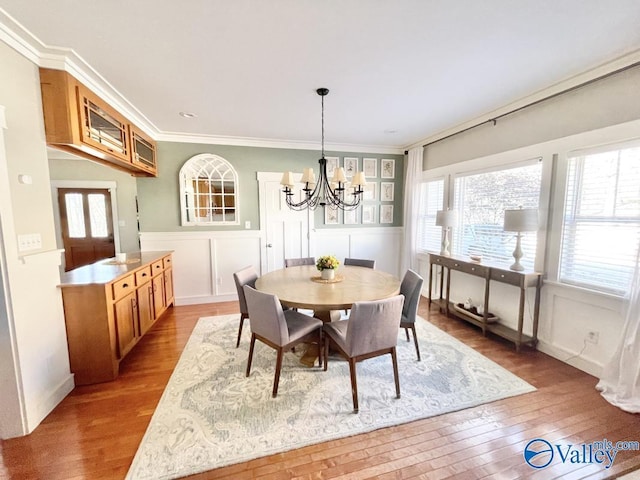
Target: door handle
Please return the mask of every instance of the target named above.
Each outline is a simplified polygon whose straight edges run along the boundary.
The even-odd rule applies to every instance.
[[[265,246],[268,248],[272,248],[272,244],[270,243],[269,243]]]

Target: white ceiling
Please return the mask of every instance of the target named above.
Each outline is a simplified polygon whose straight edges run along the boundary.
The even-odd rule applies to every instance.
[[[320,99],[314,90],[326,86],[331,92],[325,100],[326,144],[330,145],[373,146],[402,149],[625,55],[640,51],[640,0],[386,0],[0,0],[0,7],[45,45],[72,49],[149,121],[158,134],[187,134],[226,138],[241,144],[248,139],[296,142],[320,142]],[[178,115],[180,111],[194,112],[198,118],[186,119]]]

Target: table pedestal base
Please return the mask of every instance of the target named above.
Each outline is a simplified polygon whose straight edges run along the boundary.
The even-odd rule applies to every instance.
[[[339,311],[333,310],[314,310],[314,317],[319,319],[326,323],[328,322],[337,321],[341,319],[341,315]]]

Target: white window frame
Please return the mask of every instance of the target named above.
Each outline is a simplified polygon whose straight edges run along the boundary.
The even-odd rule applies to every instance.
[[[568,240],[565,235],[567,224],[566,218],[567,214],[566,207],[571,193],[568,186],[570,165],[573,160],[596,154],[640,147],[640,140],[634,140],[603,145],[592,148],[573,150],[565,153],[563,169],[564,190],[562,194],[562,212],[560,220],[561,229],[558,241],[557,269],[555,277],[559,284],[595,292],[615,297],[623,297],[626,293],[625,289],[609,288],[599,282],[590,283],[568,276],[563,279],[564,243]],[[640,219],[613,216],[601,216],[593,218],[585,216],[582,221],[587,222],[600,223],[604,224],[611,223],[619,223],[623,220],[631,224],[640,225]],[[581,160],[575,161],[581,162],[575,167],[580,170],[583,166]],[[579,218],[570,223],[577,224],[581,222]],[[637,250],[632,256],[634,258],[638,254]]]
[[[548,144],[537,144],[486,156],[472,159],[449,165],[432,168],[423,172],[422,182],[445,176],[444,208],[453,208],[453,179],[456,175],[476,173],[507,168],[512,165],[528,161],[522,159],[541,159],[542,165],[542,175],[539,204],[539,228],[537,236],[534,270],[538,272],[545,272],[545,263],[547,256],[545,249],[549,242],[546,229],[553,181],[556,152],[559,150],[550,143]],[[448,239],[452,241],[452,231]]]
[[[443,181],[443,189],[442,208],[446,208],[446,193],[448,189],[449,177],[447,176],[440,176],[421,180],[420,185],[420,196],[419,194],[420,204],[418,207],[418,214],[417,218],[418,222],[422,222],[423,218],[428,218],[428,216],[422,214],[422,194],[424,186],[425,185],[431,182]],[[437,250],[431,251],[427,249],[421,249],[420,237],[419,234],[421,230],[420,224],[416,229],[416,254],[440,253],[440,245],[442,241],[442,231],[440,233]],[[435,213],[433,216],[433,225],[435,225]]]
[[[238,190],[239,186],[238,175],[232,165],[224,158],[214,154],[205,153],[194,156],[187,160],[180,170],[179,174],[180,196],[181,226],[211,226],[240,225],[239,196]],[[201,172],[210,177],[213,174],[219,172],[219,170],[224,170],[224,179],[229,175],[233,181],[234,189],[234,220],[217,220],[212,217],[208,220],[201,217],[196,219],[189,219],[187,211],[187,199],[191,196],[193,204],[193,193],[190,187],[194,173]]]
[[[452,196],[454,200],[452,203],[452,208],[458,210],[458,224],[457,228],[463,228],[464,217],[459,210],[460,206],[455,204],[455,199],[459,193],[455,189],[456,180],[460,178],[509,170],[535,165],[541,163],[541,181],[538,199],[538,209],[541,208],[542,196],[544,190],[544,165],[542,164],[543,158],[539,156],[532,158],[522,159],[508,163],[503,163],[480,169],[472,170],[460,171],[453,175],[451,180],[452,186]],[[532,266],[541,264],[537,261],[540,250],[537,245],[539,237],[535,236],[536,246],[533,254],[534,258],[527,258],[524,260]],[[454,227],[450,233],[449,239],[451,243],[449,250],[453,253],[457,250],[457,232],[453,231],[457,227]],[[508,257],[504,261],[498,263],[508,265],[512,263],[513,258]],[[508,205],[504,208],[517,208],[519,205]],[[511,235],[514,239],[512,243],[515,245],[515,232]],[[536,232],[528,232],[527,235],[536,235]],[[455,252],[461,257],[466,255]],[[499,237],[504,238],[504,234]],[[496,260],[489,260],[494,262]]]

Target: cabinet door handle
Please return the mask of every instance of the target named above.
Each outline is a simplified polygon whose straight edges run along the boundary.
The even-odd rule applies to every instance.
[[[142,272],[142,277],[146,277],[147,275],[147,274],[145,271],[143,274]]]
[[[129,287],[128,283],[124,283],[122,286],[123,290],[125,288],[128,288]]]

